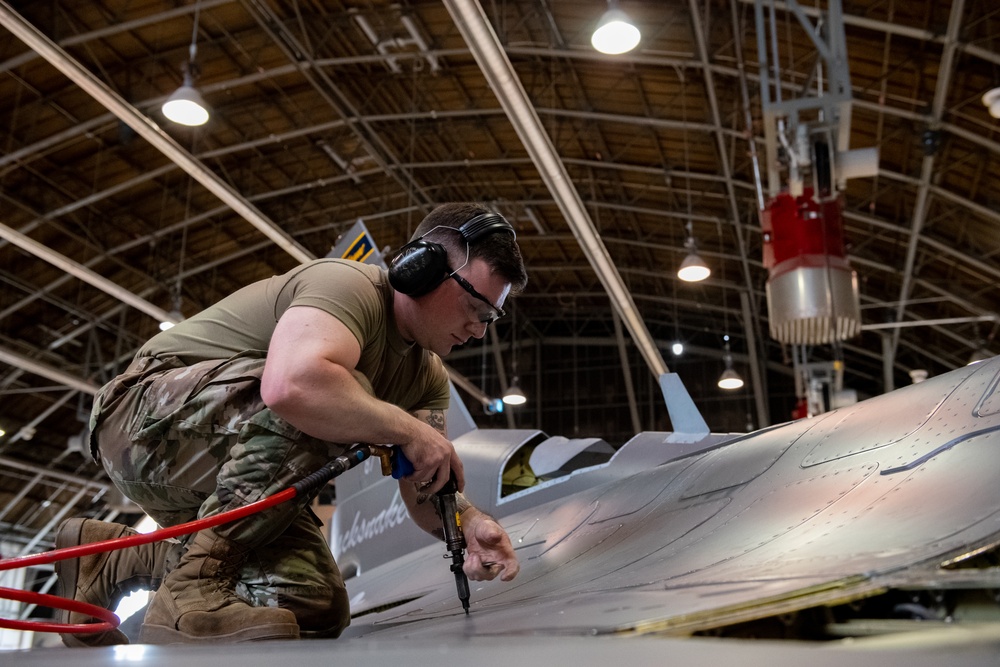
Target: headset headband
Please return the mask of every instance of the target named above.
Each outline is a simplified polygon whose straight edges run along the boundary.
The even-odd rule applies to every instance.
[[[496,213],[488,212],[476,216],[464,223],[458,230],[464,240],[470,245],[480,238],[495,232],[504,231],[508,231],[516,238],[516,233],[514,229],[504,217]]]

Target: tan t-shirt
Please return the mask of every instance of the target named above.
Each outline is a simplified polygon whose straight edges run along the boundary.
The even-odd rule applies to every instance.
[[[368,377],[376,397],[410,411],[422,409],[447,409],[450,396],[447,373],[439,356],[403,340],[395,323],[392,306],[393,292],[384,269],[347,260],[321,259],[309,262],[286,273],[248,285],[194,316],[151,338],[139,352],[138,356],[175,356],[189,364],[209,359],[225,359],[247,351],[267,352],[277,321],[289,307],[314,306],[339,319],[356,337],[361,347],[361,356],[355,370]]]

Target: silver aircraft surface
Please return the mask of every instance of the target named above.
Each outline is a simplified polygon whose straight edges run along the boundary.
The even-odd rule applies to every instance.
[[[877,636],[887,646],[951,646],[952,665],[962,662],[953,645],[976,646],[1000,660],[1000,356],[833,412],[741,435],[709,434],[677,379],[663,377],[675,432],[642,432],[616,451],[601,440],[550,438],[541,432],[472,430],[454,440],[466,466],[467,494],[475,504],[496,516],[510,533],[523,569],[513,582],[472,582],[471,615],[464,615],[441,546],[408,523],[393,480],[381,477],[376,465],[340,478],[332,548],[345,569],[354,617],[346,637],[404,641],[507,640],[533,646],[539,641],[602,636],[637,638],[710,637],[827,640],[826,646]],[[584,648],[574,660],[590,664]]]
[[[643,432],[616,450],[599,439],[568,440],[534,431],[469,430],[454,439],[466,465],[468,496],[508,528],[523,569],[513,582],[472,582],[471,614],[464,614],[442,544],[414,529],[396,495],[398,483],[364,464],[338,478],[333,547],[344,567],[353,611],[352,624],[340,639],[211,646],[130,646],[72,650],[76,667],[95,667],[117,662],[176,667],[213,663],[254,667],[292,660],[301,665],[565,665],[605,667],[609,664],[875,666],[1000,665],[1000,356],[851,406],[745,435],[710,434],[675,375],[661,378],[675,432]],[[4,665],[47,666],[71,656],[59,648],[4,653]],[[463,429],[460,408],[451,425]]]

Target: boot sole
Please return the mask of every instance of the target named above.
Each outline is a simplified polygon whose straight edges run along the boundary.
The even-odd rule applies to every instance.
[[[300,637],[298,625],[294,623],[286,624],[275,624],[268,626],[266,630],[259,627],[243,629],[232,633],[207,636],[193,635],[185,633],[171,626],[143,623],[138,640],[142,644],[212,643],[220,642],[231,643],[296,639]]]

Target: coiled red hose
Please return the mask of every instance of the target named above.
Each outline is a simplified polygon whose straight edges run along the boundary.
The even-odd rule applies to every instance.
[[[296,497],[299,493],[294,486],[264,499],[226,512],[148,533],[63,548],[41,553],[0,560],[0,571],[52,563],[71,558],[78,558],[104,552],[136,546],[184,535],[220,525],[258,512]],[[67,634],[104,632],[117,628],[121,621],[114,613],[98,606],[63,597],[29,591],[0,587],[0,598],[90,615],[104,622],[73,624],[0,618],[0,628],[44,632],[55,632]]]
[[[383,446],[360,444],[311,475],[292,486],[271,496],[239,508],[152,532],[64,548],[41,553],[0,560],[0,571],[45,564],[141,545],[192,533],[236,520],[264,510],[292,499],[317,487],[375,454],[387,456],[388,448]],[[62,610],[87,614],[103,622],[73,624],[0,618],[0,628],[41,632],[55,632],[65,634],[86,634],[104,632],[117,628],[121,620],[112,612],[98,606],[59,596],[0,587],[0,598]]]

